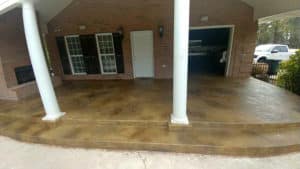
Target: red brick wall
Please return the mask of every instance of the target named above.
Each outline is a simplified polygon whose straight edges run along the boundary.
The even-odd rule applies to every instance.
[[[256,39],[257,25],[253,18],[253,8],[239,0],[191,0],[191,14],[190,25],[195,27],[200,26],[225,25],[234,25],[235,27],[233,43],[231,62],[229,69],[229,75],[232,77],[249,77],[251,72],[252,67],[253,55],[256,43]],[[201,22],[200,20],[201,16],[208,16],[209,18],[208,22]]]
[[[20,85],[17,84],[15,73],[15,68],[31,64],[27,48],[23,27],[22,12],[20,8],[17,8],[5,14],[0,16],[0,99],[11,100],[17,100],[25,98],[38,92],[37,86],[35,82],[31,82]],[[56,86],[60,85],[61,79],[54,76],[53,81],[54,85]]]
[[[130,32],[137,30],[153,30],[154,34],[154,44],[155,78],[172,78],[172,57],[173,29],[173,0],[131,0],[127,1],[113,0],[74,0],[72,3],[48,23],[49,33],[47,37],[49,51],[51,56],[54,70],[57,74],[62,74],[61,66],[57,49],[55,42],[55,37],[72,34],[91,34],[99,32],[115,32],[121,25],[124,29],[125,33],[125,37],[123,41],[123,47],[125,66],[125,74],[113,76],[76,76],[76,79],[91,79],[114,78],[132,78],[132,66],[130,40]],[[239,0],[191,0],[191,26],[226,25],[235,25],[235,30],[232,54],[232,60],[229,75],[235,77],[246,77],[250,75],[252,58],[255,45],[256,33],[256,24],[253,19],[253,9],[249,6]],[[164,37],[160,38],[158,34],[158,25],[164,25],[165,31]],[[203,16],[209,16],[209,22],[201,22],[200,19]],[[79,25],[85,25],[87,29],[83,31],[79,30]],[[74,79],[74,76],[65,76],[65,79]],[[166,64],[166,67],[161,66]]]
[[[11,87],[17,85],[17,82],[14,69],[20,66],[31,65],[29,58],[23,27],[22,13],[21,9],[17,8],[5,14],[0,16],[0,34],[1,32],[0,41],[0,56],[2,60],[3,71],[7,86],[7,87]]]
[[[49,31],[48,42],[48,47],[51,55],[54,61],[54,71],[61,73],[61,65],[58,61],[58,54],[54,37],[57,36],[72,34],[88,34],[100,32],[115,32],[121,25],[124,29],[123,49],[125,65],[125,74],[115,76],[118,78],[132,78],[132,66],[130,40],[130,32],[137,30],[153,30],[154,34],[154,49],[155,71],[155,77],[160,78],[171,77],[172,67],[172,62],[170,59],[172,48],[171,44],[172,24],[173,19],[172,16],[172,0],[153,0],[149,1],[133,0],[128,1],[112,0],[98,0],[94,1],[80,0],[76,0],[62,12],[53,19],[48,25]],[[158,25],[164,25],[166,30],[164,38],[160,38],[158,34]],[[87,29],[83,31],[79,31],[79,25],[86,25]],[[167,68],[163,68],[161,64],[166,64]],[[56,29],[60,29],[62,32],[55,32]],[[105,78],[114,78],[114,76],[107,76]],[[99,78],[104,78],[101,76],[95,76]],[[87,76],[82,78],[88,78]]]

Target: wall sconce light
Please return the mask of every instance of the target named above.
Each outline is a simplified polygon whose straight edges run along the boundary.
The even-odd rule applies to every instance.
[[[117,33],[119,33],[121,37],[122,40],[124,37],[124,29],[121,25],[117,30]]]
[[[86,30],[87,26],[86,28],[86,25],[79,25],[79,30]]]
[[[203,22],[208,22],[209,18],[208,16],[201,16],[200,21]]]
[[[54,32],[61,32],[63,30],[59,27],[55,27],[57,28],[54,28]]]
[[[161,25],[159,27],[159,35],[161,39],[164,35],[164,27],[165,26]]]

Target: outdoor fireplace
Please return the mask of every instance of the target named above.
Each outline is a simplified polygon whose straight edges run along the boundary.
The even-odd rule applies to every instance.
[[[18,84],[21,84],[26,83],[32,81],[36,80],[35,79],[35,78],[32,67],[31,65],[26,65],[28,66],[24,66],[15,68],[15,72]]]

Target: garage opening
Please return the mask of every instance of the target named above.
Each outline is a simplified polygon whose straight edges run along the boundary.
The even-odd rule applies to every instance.
[[[230,60],[231,47],[232,39],[232,27],[223,27],[219,28],[193,28],[190,30],[189,49],[189,75],[197,75],[202,74],[209,75],[226,76],[227,72],[227,68],[229,64]]]

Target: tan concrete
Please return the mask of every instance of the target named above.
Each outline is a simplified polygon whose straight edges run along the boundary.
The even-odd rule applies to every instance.
[[[291,154],[273,157],[261,158],[247,158],[233,157],[215,156],[195,154],[167,153],[140,151],[110,151],[99,149],[95,150],[77,149],[68,149],[57,147],[23,143],[17,142],[7,138],[0,137],[0,169],[42,169],[81,169],[85,168],[90,169],[221,169],[300,169],[300,154],[298,153]]]
[[[44,113],[39,96],[19,102],[0,101],[0,134],[24,141],[75,147],[100,148],[167,151],[214,154],[257,156],[265,156],[300,151],[300,112],[299,108],[300,98],[284,90],[255,79],[234,80],[216,77],[190,77],[189,100],[189,118],[192,126],[187,127],[169,128],[168,123],[171,111],[171,80],[159,80],[141,79],[133,81],[77,81],[67,82],[57,90],[60,105],[67,114],[59,122],[46,124],[40,120]]]
[[[188,114],[191,122],[238,123],[244,124],[248,123],[252,124],[281,123],[291,123],[300,122],[300,111],[299,107],[300,101],[299,97],[287,91],[261,81],[252,78],[246,79],[230,79],[219,77],[199,76],[201,77],[194,76],[189,79]],[[118,80],[96,81],[75,81],[65,82],[63,86],[56,89],[59,102],[62,110],[68,113],[63,119],[107,121],[115,120],[120,121],[136,121],[159,122],[164,123],[168,122],[171,110],[172,98],[172,80],[165,80],[138,79],[136,80]],[[18,102],[12,102],[0,101],[1,110],[0,114],[27,117],[38,117],[43,115],[43,109],[39,97],[34,97]]]

